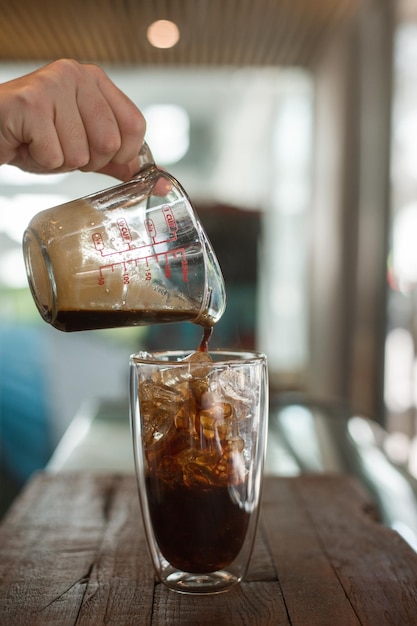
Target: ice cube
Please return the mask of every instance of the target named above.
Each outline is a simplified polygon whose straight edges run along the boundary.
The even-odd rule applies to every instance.
[[[189,364],[189,371],[190,375],[194,378],[203,378],[207,376],[210,372],[212,364],[212,360],[209,354],[205,352],[201,352],[197,351],[192,353],[183,360]]]
[[[143,426],[143,433],[142,435],[145,445],[148,449],[153,445],[162,440],[175,429],[176,423],[176,418],[180,410],[191,412],[196,410],[189,405],[193,402],[193,398],[187,387],[183,388],[173,388],[156,382],[154,377],[140,381],[139,389],[140,409]]]
[[[226,438],[227,434],[231,428],[231,421],[227,419],[232,415],[231,405],[227,403],[215,403],[207,408],[201,410],[199,415],[200,421],[200,427],[204,435],[208,439],[216,438],[218,440],[222,440]]]
[[[217,478],[218,484],[224,485],[235,486],[244,483],[246,476],[246,469],[244,459],[242,455],[238,450],[233,449],[226,452],[217,463],[214,469],[214,474]]]
[[[238,421],[244,419],[252,415],[256,403],[257,389],[253,387],[253,382],[247,378],[243,372],[231,368],[221,372],[216,379],[210,382],[210,390],[214,389],[217,394],[223,394],[225,399],[232,405],[235,417]]]
[[[168,366],[165,368],[160,370],[160,382],[168,387],[174,388],[188,381],[190,377],[188,366],[184,364],[184,367],[180,366],[174,366],[176,367]]]
[[[174,422],[176,427],[192,434],[196,434],[196,419],[197,409],[194,397],[190,392],[189,395],[185,397],[183,403],[179,407],[174,417]]]
[[[212,472],[210,467],[206,467],[202,465],[195,463],[189,463],[184,466],[183,472],[183,477],[185,485],[189,487],[196,486],[209,486],[212,482]]]

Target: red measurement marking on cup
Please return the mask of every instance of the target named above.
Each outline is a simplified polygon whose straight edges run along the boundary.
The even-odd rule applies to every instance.
[[[175,251],[174,250],[174,255],[176,258],[179,253],[181,256],[181,263],[183,282],[188,282],[188,263],[186,257],[185,252],[183,248],[182,248]]]
[[[169,263],[169,261],[168,254],[165,254],[165,267],[164,265],[165,271],[165,275],[168,280],[171,276],[171,267]]]
[[[129,271],[133,268],[140,268],[144,266],[143,274],[146,281],[152,280],[152,274],[151,265],[152,261],[157,264],[164,267],[165,276],[169,279],[172,275],[172,270],[170,258],[175,260],[177,266],[180,259],[182,278],[184,283],[189,281],[188,262],[186,258],[185,250],[181,247],[168,252],[158,253],[142,256],[136,256],[133,258],[103,265],[98,267],[99,276],[98,281],[99,285],[105,285],[105,276],[107,272],[114,273],[121,265],[121,276],[124,284],[128,284],[130,280],[129,275]]]
[[[154,222],[151,218],[147,218],[145,221],[145,228],[149,237],[153,239],[155,238],[157,233],[156,228]]]
[[[178,226],[174,215],[171,206],[165,204],[162,208],[166,223],[170,232],[175,235],[175,239],[176,238],[176,234],[178,230]]]
[[[148,259],[146,259],[145,279],[147,281],[151,281],[152,279],[152,275],[151,270],[149,266]]]
[[[103,239],[101,233],[97,232],[99,233],[93,233],[92,237],[94,245],[97,250],[101,252],[104,248],[104,244]]]
[[[177,235],[179,228],[172,209],[170,205],[163,205],[161,211],[164,219],[158,223],[157,214],[155,215],[156,219],[148,218],[144,221],[145,231],[150,241],[140,243],[140,238],[134,239],[132,232],[126,219],[122,217],[117,218],[116,222],[120,236],[111,239],[106,243],[109,236],[106,232],[106,236],[101,232],[96,232],[92,233],[92,239],[96,250],[99,251],[102,257],[109,257],[119,255],[123,255],[131,250],[144,251],[142,258],[146,258],[150,245],[154,250],[156,246],[172,243],[177,240]]]
[[[126,220],[123,218],[118,218],[117,223],[123,241],[130,247],[131,241],[132,243],[132,238],[130,230]]]

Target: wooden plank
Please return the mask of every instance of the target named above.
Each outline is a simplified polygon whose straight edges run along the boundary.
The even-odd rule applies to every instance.
[[[296,489],[304,505],[318,538],[323,553],[327,558],[349,601],[361,624],[417,624],[417,555],[396,532],[376,522],[374,516],[369,514],[369,504],[359,484],[346,478],[342,490],[339,477],[327,477],[325,483],[317,476],[312,476],[301,482],[296,482]]]
[[[158,585],[155,592],[154,611],[152,626],[165,626],[169,625],[192,626],[284,626],[290,625],[278,581],[265,583],[261,582],[248,583],[244,582],[226,593],[208,596],[194,596],[175,594],[161,585]]]
[[[4,573],[0,604],[0,614],[5,625],[72,624],[93,626],[97,624],[159,624],[176,623],[177,616],[181,613],[181,624],[227,624],[239,626],[245,623],[265,625],[279,623],[285,625],[287,621],[285,608],[270,555],[260,534],[256,538],[254,554],[246,582],[229,593],[208,598],[184,596],[173,593],[161,585],[156,585],[153,618],[152,609],[154,578],[145,545],[134,477],[110,477],[66,474],[54,476],[40,475],[30,485],[4,522],[0,538],[3,555],[1,562]],[[24,560],[31,559],[32,569],[26,568],[23,578],[12,592]],[[8,609],[3,603],[7,595]]]
[[[82,606],[77,619],[77,626],[88,626],[107,623],[117,626],[124,626],[150,623],[152,611],[154,577],[147,550],[139,505],[136,483],[132,476],[126,477],[113,485],[111,504],[108,510],[108,523],[103,534],[100,550],[90,576]]]
[[[265,483],[263,510],[263,520],[267,533],[267,539],[285,600],[290,622],[295,626],[301,625],[310,626],[314,624],[322,626],[357,626],[359,622],[333,569],[322,549],[314,525],[306,522],[306,515],[309,522],[308,512],[296,489],[297,479],[286,479]]]
[[[396,533],[384,527],[376,520],[375,507],[364,490],[350,477],[317,475],[270,481],[266,480],[263,513],[268,540],[287,608],[290,621],[293,625],[348,626],[362,624],[379,626],[385,624],[417,624],[417,556]]]
[[[104,624],[115,626],[180,624],[184,626],[258,626],[296,626],[417,624],[417,556],[397,534],[375,521],[374,506],[364,491],[349,477],[323,475],[266,479],[261,520],[247,580],[227,593],[207,597],[176,594],[155,581],[145,542],[134,476],[73,474],[41,475],[34,479],[10,511],[0,528],[0,623],[4,626],[98,626]]]
[[[155,591],[152,626],[165,626],[169,624],[177,624],[183,626],[245,626],[285,626],[289,623],[283,597],[277,578],[270,552],[265,542],[265,535],[261,523],[255,541],[253,553],[245,581],[227,593],[209,596],[189,596],[174,594],[162,585],[157,585]]]
[[[256,535],[252,556],[245,579],[246,582],[260,582],[277,581],[277,577],[273,561],[265,539],[265,530],[262,525],[262,520],[259,521],[258,531]]]
[[[143,624],[149,623],[151,613],[154,579],[149,565],[135,484],[132,477],[110,476],[67,475],[63,476],[39,475],[33,481],[4,521],[0,533],[0,545],[2,556],[0,563],[0,621],[2,625],[41,626],[48,624],[102,624],[107,620],[113,625],[138,624],[134,617],[140,615],[144,618]],[[125,616],[130,613],[130,622]]]

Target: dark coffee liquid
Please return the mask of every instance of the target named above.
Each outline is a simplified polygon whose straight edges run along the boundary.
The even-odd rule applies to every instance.
[[[239,553],[244,541],[250,516],[244,509],[240,508],[233,496],[233,491],[243,487],[218,486],[190,487],[183,484],[169,484],[154,475],[148,476],[146,485],[151,518],[156,540],[163,555],[173,566],[183,571],[194,573],[206,573],[219,570],[231,563]]]
[[[105,310],[70,310],[58,311],[55,321],[53,325],[59,330],[67,332],[73,332],[87,330],[94,330],[134,326],[139,326],[159,324],[163,323],[189,321],[195,316],[195,312],[191,311],[178,311],[167,309],[168,310],[153,311],[141,310],[140,312],[132,310],[117,310],[113,311]],[[198,352],[208,352],[208,346],[213,330],[213,326],[207,321],[201,320],[199,324],[203,329],[203,336],[200,344],[198,348]]]
[[[209,341],[213,332],[213,326],[203,326],[204,331],[202,339],[198,349],[199,352],[208,352],[209,346]]]
[[[58,311],[56,318],[53,325],[59,330],[67,332],[123,327],[130,326],[142,326],[173,322],[191,321],[195,316],[195,311],[178,311],[170,309],[156,311],[138,310],[72,310]],[[207,347],[208,338],[204,343]]]

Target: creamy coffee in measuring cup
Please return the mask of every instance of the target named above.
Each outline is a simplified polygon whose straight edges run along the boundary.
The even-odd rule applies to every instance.
[[[148,147],[145,143],[140,154],[142,168],[132,180],[103,191],[41,212],[33,218],[24,234],[23,249],[29,285],[37,307],[44,320],[63,332],[129,326],[136,326],[178,321],[190,321],[209,328],[223,315],[225,304],[225,288],[220,268],[213,250],[184,190],[175,178],[156,167]]]

